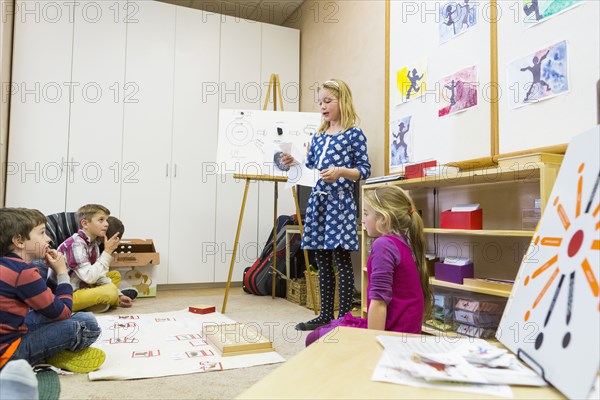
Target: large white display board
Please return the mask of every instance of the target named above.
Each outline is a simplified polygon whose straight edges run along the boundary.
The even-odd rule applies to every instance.
[[[221,109],[219,116],[219,135],[217,156],[218,172],[222,174],[235,174],[280,176],[284,176],[288,173],[279,161],[281,152],[291,153],[298,161],[303,162],[308,147],[321,122],[321,115],[317,113]]]

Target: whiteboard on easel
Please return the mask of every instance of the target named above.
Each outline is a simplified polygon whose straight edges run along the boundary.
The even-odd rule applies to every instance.
[[[220,174],[266,175],[273,176],[287,176],[288,170],[280,161],[280,157],[283,152],[292,154],[297,161],[303,162],[309,145],[321,122],[321,113],[245,110],[221,109],[219,115],[219,131],[217,156],[218,170]]]

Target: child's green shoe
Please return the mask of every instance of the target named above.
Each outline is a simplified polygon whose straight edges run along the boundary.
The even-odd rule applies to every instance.
[[[75,352],[67,350],[62,351],[52,356],[48,359],[48,363],[58,368],[78,373],[88,373],[97,370],[103,363],[105,359],[105,352],[99,349],[90,347],[81,351]]]

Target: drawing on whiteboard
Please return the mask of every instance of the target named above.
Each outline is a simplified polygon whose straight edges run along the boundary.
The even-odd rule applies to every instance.
[[[438,86],[441,91],[440,96],[441,101],[445,106],[438,110],[438,116],[441,117],[463,111],[478,104],[477,89],[477,66],[470,66],[441,79]]]
[[[414,64],[405,66],[396,72],[397,84],[396,105],[401,104],[422,96],[426,92],[427,72],[427,60],[422,60]]]
[[[523,0],[522,4],[522,8],[525,15],[523,19],[525,26],[532,26],[549,18],[555,15],[563,12],[582,3],[582,0]]]
[[[508,65],[508,69],[509,87],[512,92],[508,99],[512,108],[518,108],[533,103],[551,98],[569,91],[567,47],[567,42],[563,41],[552,46],[541,49],[532,54],[514,61]]]
[[[390,136],[389,140],[390,146],[390,163],[389,167],[391,172],[398,172],[401,168],[403,164],[409,163],[412,158],[412,139],[411,122],[412,116],[409,116],[390,122]]]
[[[281,153],[290,153],[298,160],[304,160],[306,151],[321,121],[321,115],[317,113],[309,113],[274,111],[238,110],[220,110],[219,121],[219,137],[217,154],[218,172],[222,174],[235,174],[282,176],[287,176],[289,168],[281,162]]]
[[[463,2],[447,2],[440,8],[439,29],[439,42],[443,43],[447,41],[477,25],[477,2],[471,3],[467,0],[463,0]]]

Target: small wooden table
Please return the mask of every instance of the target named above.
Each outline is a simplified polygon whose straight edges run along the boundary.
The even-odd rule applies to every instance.
[[[414,399],[436,398],[441,399],[479,399],[483,398],[498,399],[497,397],[485,396],[478,394],[427,389],[388,383],[371,381],[371,376],[384,348],[376,340],[376,335],[403,335],[398,333],[352,328],[340,328],[339,330],[315,343],[302,351],[237,397],[239,399],[397,399],[401,398]],[[552,387],[538,388],[512,386],[515,399],[564,399],[565,397]]]

